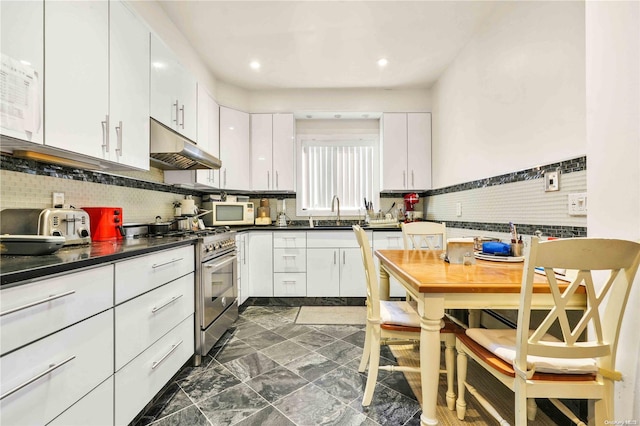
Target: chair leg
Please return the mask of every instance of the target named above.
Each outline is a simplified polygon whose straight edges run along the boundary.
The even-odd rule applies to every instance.
[[[519,426],[523,425],[527,425],[528,412],[529,406],[525,389],[526,384],[523,379],[518,376],[517,375],[514,381],[515,405],[515,424]]]
[[[365,332],[365,338],[363,350],[363,354],[361,360],[358,370],[360,373],[364,372],[368,363],[370,355],[371,347],[371,341],[372,325],[367,321]]]
[[[369,406],[371,402],[377,380],[380,358],[380,328],[376,327],[371,327],[371,336],[369,360],[369,369],[362,404],[364,406]]]
[[[448,408],[452,411],[455,410],[456,395],[454,391],[454,380],[455,358],[455,346],[456,338],[454,333],[444,334],[445,352],[445,364],[447,380],[447,386],[446,399]]]
[[[528,398],[527,401],[527,419],[532,422],[535,421],[536,416],[537,412],[537,406],[536,402],[534,398]]]
[[[459,420],[464,420],[466,412],[465,391],[465,384],[467,373],[467,364],[468,362],[466,353],[458,347],[457,362],[457,375],[458,391],[458,395],[456,403],[456,408],[457,416]]]

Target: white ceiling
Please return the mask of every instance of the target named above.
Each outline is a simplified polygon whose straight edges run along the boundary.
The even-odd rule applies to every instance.
[[[368,88],[429,88],[468,42],[496,3],[487,1],[235,1],[172,0],[158,2],[196,50],[216,78],[249,90],[276,89]],[[258,71],[250,70],[249,63],[255,60],[262,64]],[[385,68],[378,67],[377,60],[384,57],[390,62]]]

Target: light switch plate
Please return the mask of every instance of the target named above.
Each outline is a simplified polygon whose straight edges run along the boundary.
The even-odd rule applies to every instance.
[[[559,173],[556,169],[555,171],[546,171],[544,174],[545,188],[545,192],[555,191],[559,191]]]
[[[582,193],[573,193],[569,194],[568,199],[568,212],[570,216],[587,216],[587,192]]]

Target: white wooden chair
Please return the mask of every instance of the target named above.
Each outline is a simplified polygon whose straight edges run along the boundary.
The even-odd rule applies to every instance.
[[[405,249],[424,249],[424,248],[432,250],[437,249],[446,249],[446,223],[426,222],[412,222],[410,223],[402,223],[401,226],[403,236],[404,246]],[[438,245],[438,239],[440,242]]]
[[[541,242],[534,237],[524,271],[517,330],[470,329],[457,338],[458,362],[458,399],[456,404],[458,419],[464,419],[466,409],[465,388],[502,424],[508,424],[479,392],[466,382],[467,355],[515,392],[515,425],[526,425],[527,419],[534,421],[536,412],[535,398],[547,398],[575,424],[584,425],[558,398],[589,400],[590,424],[602,425],[613,418],[613,380],[621,380],[621,374],[615,371],[616,352],[622,319],[640,259],[640,244],[631,241],[588,238],[565,239]],[[547,284],[536,283],[535,286],[548,285],[556,305],[538,326],[531,329],[532,298],[536,268],[544,268]],[[588,306],[574,327],[569,324],[566,303],[580,286],[585,287]],[[561,293],[553,267],[577,271],[575,279]],[[555,338],[548,334],[550,327],[554,324],[560,328],[562,335]],[[587,340],[580,340],[585,333]]]
[[[420,337],[420,319],[414,307],[404,301],[390,301],[380,300],[379,293],[379,285],[373,259],[370,243],[365,231],[359,225],[354,225],[353,229],[360,247],[365,272],[367,288],[367,316],[365,340],[362,358],[359,367],[359,372],[364,372],[368,364],[368,373],[362,405],[366,406],[370,405],[377,380],[378,370],[409,372],[419,373],[419,367],[403,366],[380,366],[380,345],[386,345],[415,343]],[[461,332],[461,329],[451,322],[445,321],[440,333],[448,333]],[[450,410],[454,410],[455,394],[446,396],[451,400]],[[453,375],[451,379],[453,390]],[[455,344],[455,336],[452,340]]]

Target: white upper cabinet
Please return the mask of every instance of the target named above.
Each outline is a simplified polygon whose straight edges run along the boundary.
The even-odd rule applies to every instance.
[[[293,114],[251,114],[251,144],[252,190],[281,191],[294,191],[294,146],[294,119]]]
[[[109,160],[144,170],[149,170],[149,32],[145,25],[120,1],[111,1],[110,6],[110,98],[109,139],[110,143]]]
[[[0,2],[0,25],[1,54],[0,70],[2,74],[2,93],[0,121],[0,131],[2,135],[41,144],[43,143],[43,112],[44,30],[43,25],[44,5],[43,1],[4,1]]]
[[[431,188],[431,113],[384,113],[382,119],[382,191],[401,190],[426,190]]]
[[[172,51],[158,38],[152,34],[151,39],[151,56],[150,60],[151,70],[151,117],[193,141],[197,139],[196,113],[197,85],[195,78],[181,65]]]
[[[45,61],[46,65],[45,84],[45,141],[47,145],[97,158],[108,159],[107,149],[113,148],[113,143],[109,139],[109,75],[109,5],[106,0],[97,1],[55,1],[47,2],[45,10]]]
[[[272,149],[273,129],[273,118],[272,114],[251,114],[251,169],[252,173],[251,178],[252,183],[251,188],[254,190],[271,190],[274,185],[272,171],[273,153]]]
[[[209,153],[218,158],[220,157],[219,130],[219,106],[203,85],[198,83],[197,88],[197,145]],[[165,183],[187,185],[196,188],[218,188],[220,185],[220,171],[207,169],[205,170],[164,170],[164,177]]]
[[[249,188],[251,183],[250,172],[250,165],[247,160],[250,154],[249,144],[250,124],[250,115],[244,112],[221,106],[220,109],[220,159],[222,162],[222,166],[220,170],[220,179],[221,183],[220,188],[227,189],[245,189]]]

